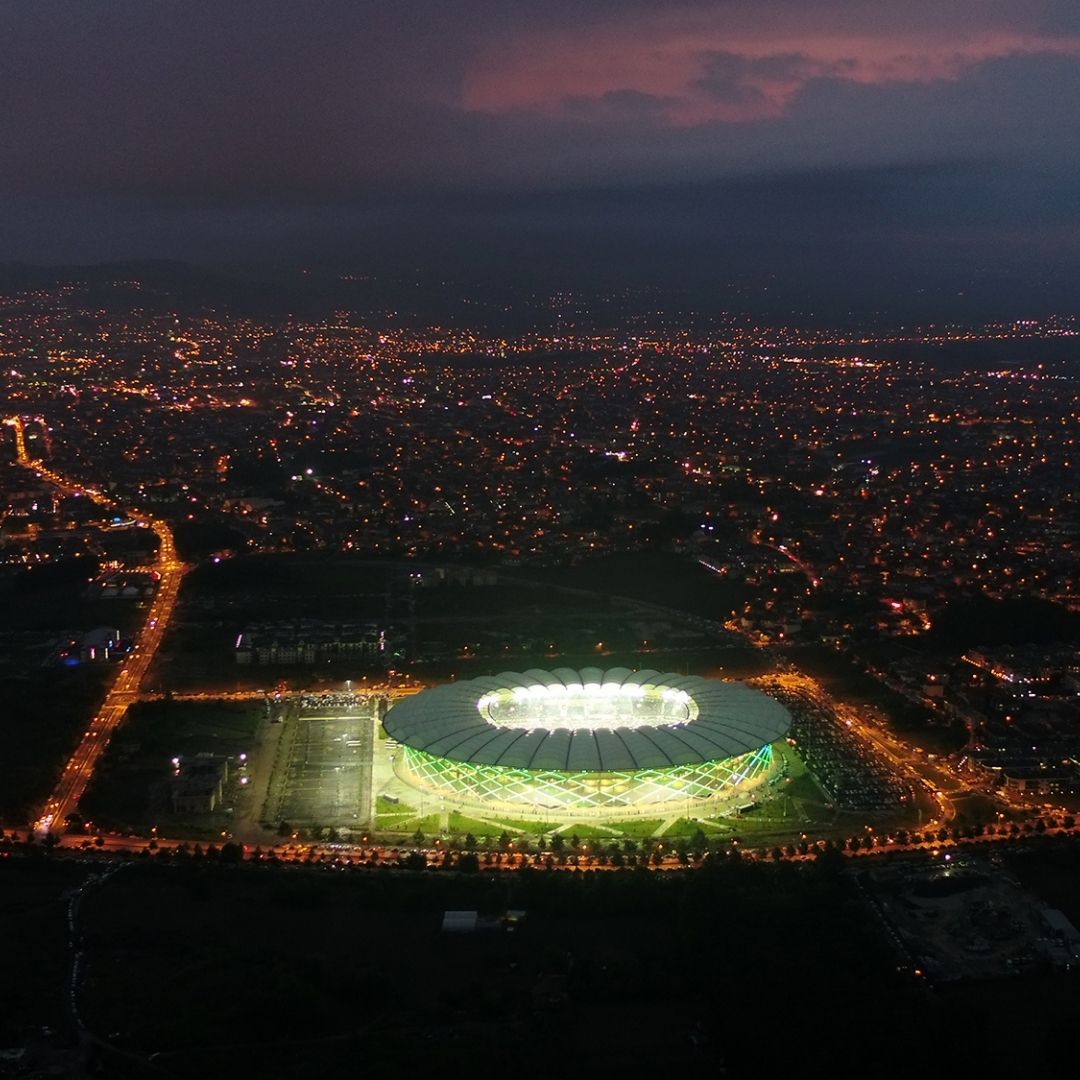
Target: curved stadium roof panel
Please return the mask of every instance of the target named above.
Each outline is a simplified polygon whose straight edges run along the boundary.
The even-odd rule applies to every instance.
[[[469,764],[574,772],[604,772],[662,768],[722,760],[754,751],[786,735],[791,715],[778,701],[743,684],[651,670],[633,672],[625,668],[601,669],[590,667],[578,671],[566,668],[505,673],[441,686],[400,701],[389,710],[383,723],[388,734],[403,745],[440,757]]]

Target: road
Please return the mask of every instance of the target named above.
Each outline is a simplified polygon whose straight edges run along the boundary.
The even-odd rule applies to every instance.
[[[236,843],[237,857],[244,861],[260,862],[272,858],[279,864],[291,865],[319,863],[394,868],[400,867],[404,858],[415,851],[431,866],[443,865],[447,848],[441,843],[416,849],[411,844],[391,845],[384,843],[306,843],[286,840],[260,847]],[[951,839],[911,843],[880,835],[873,847],[852,851],[844,847],[836,850],[846,859],[869,860],[901,854],[947,856],[954,852],[1006,845],[1027,844],[1050,837],[1080,837],[1080,823],[1064,824],[1057,820],[1036,832],[1031,821],[1019,833],[996,832],[957,840]],[[104,835],[92,839],[66,836],[58,850],[73,857],[107,856],[124,859],[141,854],[168,857],[177,851],[191,854],[198,843],[177,838]],[[481,852],[481,867],[484,872],[512,871],[525,865],[546,870],[549,852],[523,854],[511,845],[510,850],[500,853],[497,860],[489,863]],[[617,869],[610,861],[597,858],[585,845],[575,861],[555,862],[551,871],[573,871],[582,870],[611,871]],[[673,871],[700,866],[700,855],[683,862],[668,846],[661,844],[659,861],[649,858],[647,868],[651,871]],[[775,861],[769,850],[737,846],[743,858],[763,862]],[[809,849],[806,853],[784,854],[783,861],[794,863],[814,862],[819,854]]]
[[[750,537],[750,542],[758,546],[767,548],[781,554],[801,571],[812,588],[816,588],[820,585],[820,581],[810,566],[803,561],[785,545],[771,543],[763,539],[760,530],[755,530]]]
[[[153,529],[160,542],[154,569],[160,574],[157,591],[129,654],[119,666],[98,711],[90,722],[35,824],[35,831],[46,834],[56,822],[62,826],[66,818],[75,811],[112,732],[122,721],[130,705],[138,698],[140,685],[160,645],[173,614],[185,566],[177,557],[172,531],[168,524],[148,514],[135,512],[133,516],[137,526]],[[6,418],[4,422],[14,428],[18,463],[52,484],[64,494],[85,496],[104,509],[117,511],[121,509],[114,500],[101,492],[68,479],[28,455],[21,416]]]

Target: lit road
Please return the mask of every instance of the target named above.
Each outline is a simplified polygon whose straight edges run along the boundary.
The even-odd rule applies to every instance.
[[[813,702],[820,709],[831,712],[850,730],[857,735],[874,755],[888,762],[894,773],[923,788],[936,806],[939,819],[922,823],[922,829],[939,828],[954,817],[954,808],[941,789],[952,785],[949,776],[944,769],[932,765],[906,744],[886,731],[882,730],[866,720],[859,709],[832,699],[815,679],[802,673],[785,672],[770,674],[769,679],[780,684],[790,692],[801,695]]]
[[[316,863],[391,868],[401,868],[402,860],[413,852],[422,856],[429,866],[443,866],[447,846],[439,844],[417,848],[410,843],[395,845],[375,841],[361,844],[335,844],[280,841],[260,847],[234,842],[240,859],[254,863],[272,858],[282,866]],[[1002,845],[1029,844],[1045,837],[1080,837],[1080,823],[1053,821],[1037,833],[1028,821],[1017,834],[1003,832],[956,839],[904,842],[888,836],[878,836],[876,846],[850,851],[845,846],[834,850],[844,858],[863,860],[905,854],[935,857],[957,851],[969,851]],[[140,855],[191,853],[197,845],[205,849],[208,844],[156,835],[152,837],[105,835],[93,838],[66,837],[59,850],[72,857],[101,856],[125,859]],[[584,845],[577,857],[548,866],[549,852],[524,854],[512,846],[490,863],[482,856],[481,870],[485,873],[517,870],[524,866],[556,872],[613,871],[619,867],[600,859]],[[658,859],[649,856],[646,869],[660,872],[692,869],[702,864],[701,855],[690,856],[685,862],[663,844]],[[754,849],[735,844],[745,860],[767,862],[776,861],[767,849]],[[814,862],[819,854],[810,851],[783,855],[783,861],[794,863]],[[217,844],[221,845],[228,837],[224,834]]]
[[[761,530],[755,530],[750,537],[750,542],[758,546],[767,548],[781,554],[800,570],[810,585],[814,588],[819,587],[820,581],[810,566],[803,561],[785,545],[770,543],[762,539]]]
[[[54,823],[63,824],[67,816],[76,810],[99,757],[107,745],[112,732],[122,721],[131,703],[137,699],[140,685],[160,645],[174,610],[185,567],[177,557],[172,532],[167,524],[148,515],[134,513],[135,524],[153,529],[160,541],[155,569],[160,575],[157,591],[128,656],[119,666],[100,708],[90,722],[35,824],[36,831],[47,832]],[[21,417],[12,417],[3,421],[14,428],[18,463],[52,484],[65,494],[84,495],[103,508],[115,511],[119,509],[114,500],[100,492],[69,480],[28,456]]]

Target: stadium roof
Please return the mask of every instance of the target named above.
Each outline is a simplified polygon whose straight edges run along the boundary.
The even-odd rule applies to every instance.
[[[523,673],[510,672],[444,685],[402,700],[389,709],[383,724],[390,737],[407,746],[440,757],[472,764],[542,770],[607,772],[670,767],[724,759],[751,752],[784,736],[790,727],[790,714],[779,702],[740,683],[646,670],[584,668],[580,670],[560,668],[550,671],[532,669]],[[628,726],[554,728],[494,723],[477,706],[481,698],[495,691],[554,685],[578,689],[587,684],[670,689],[687,693],[696,706],[696,716],[682,722]]]

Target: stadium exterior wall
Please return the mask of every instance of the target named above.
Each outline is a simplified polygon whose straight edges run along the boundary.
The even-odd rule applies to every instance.
[[[486,814],[499,813],[543,820],[611,819],[653,816],[659,813],[715,814],[740,801],[767,779],[775,765],[772,745],[766,745],[755,751],[735,758],[692,765],[621,772],[566,772],[477,765],[437,757],[407,746],[395,761],[395,775],[409,786],[463,810]]]

